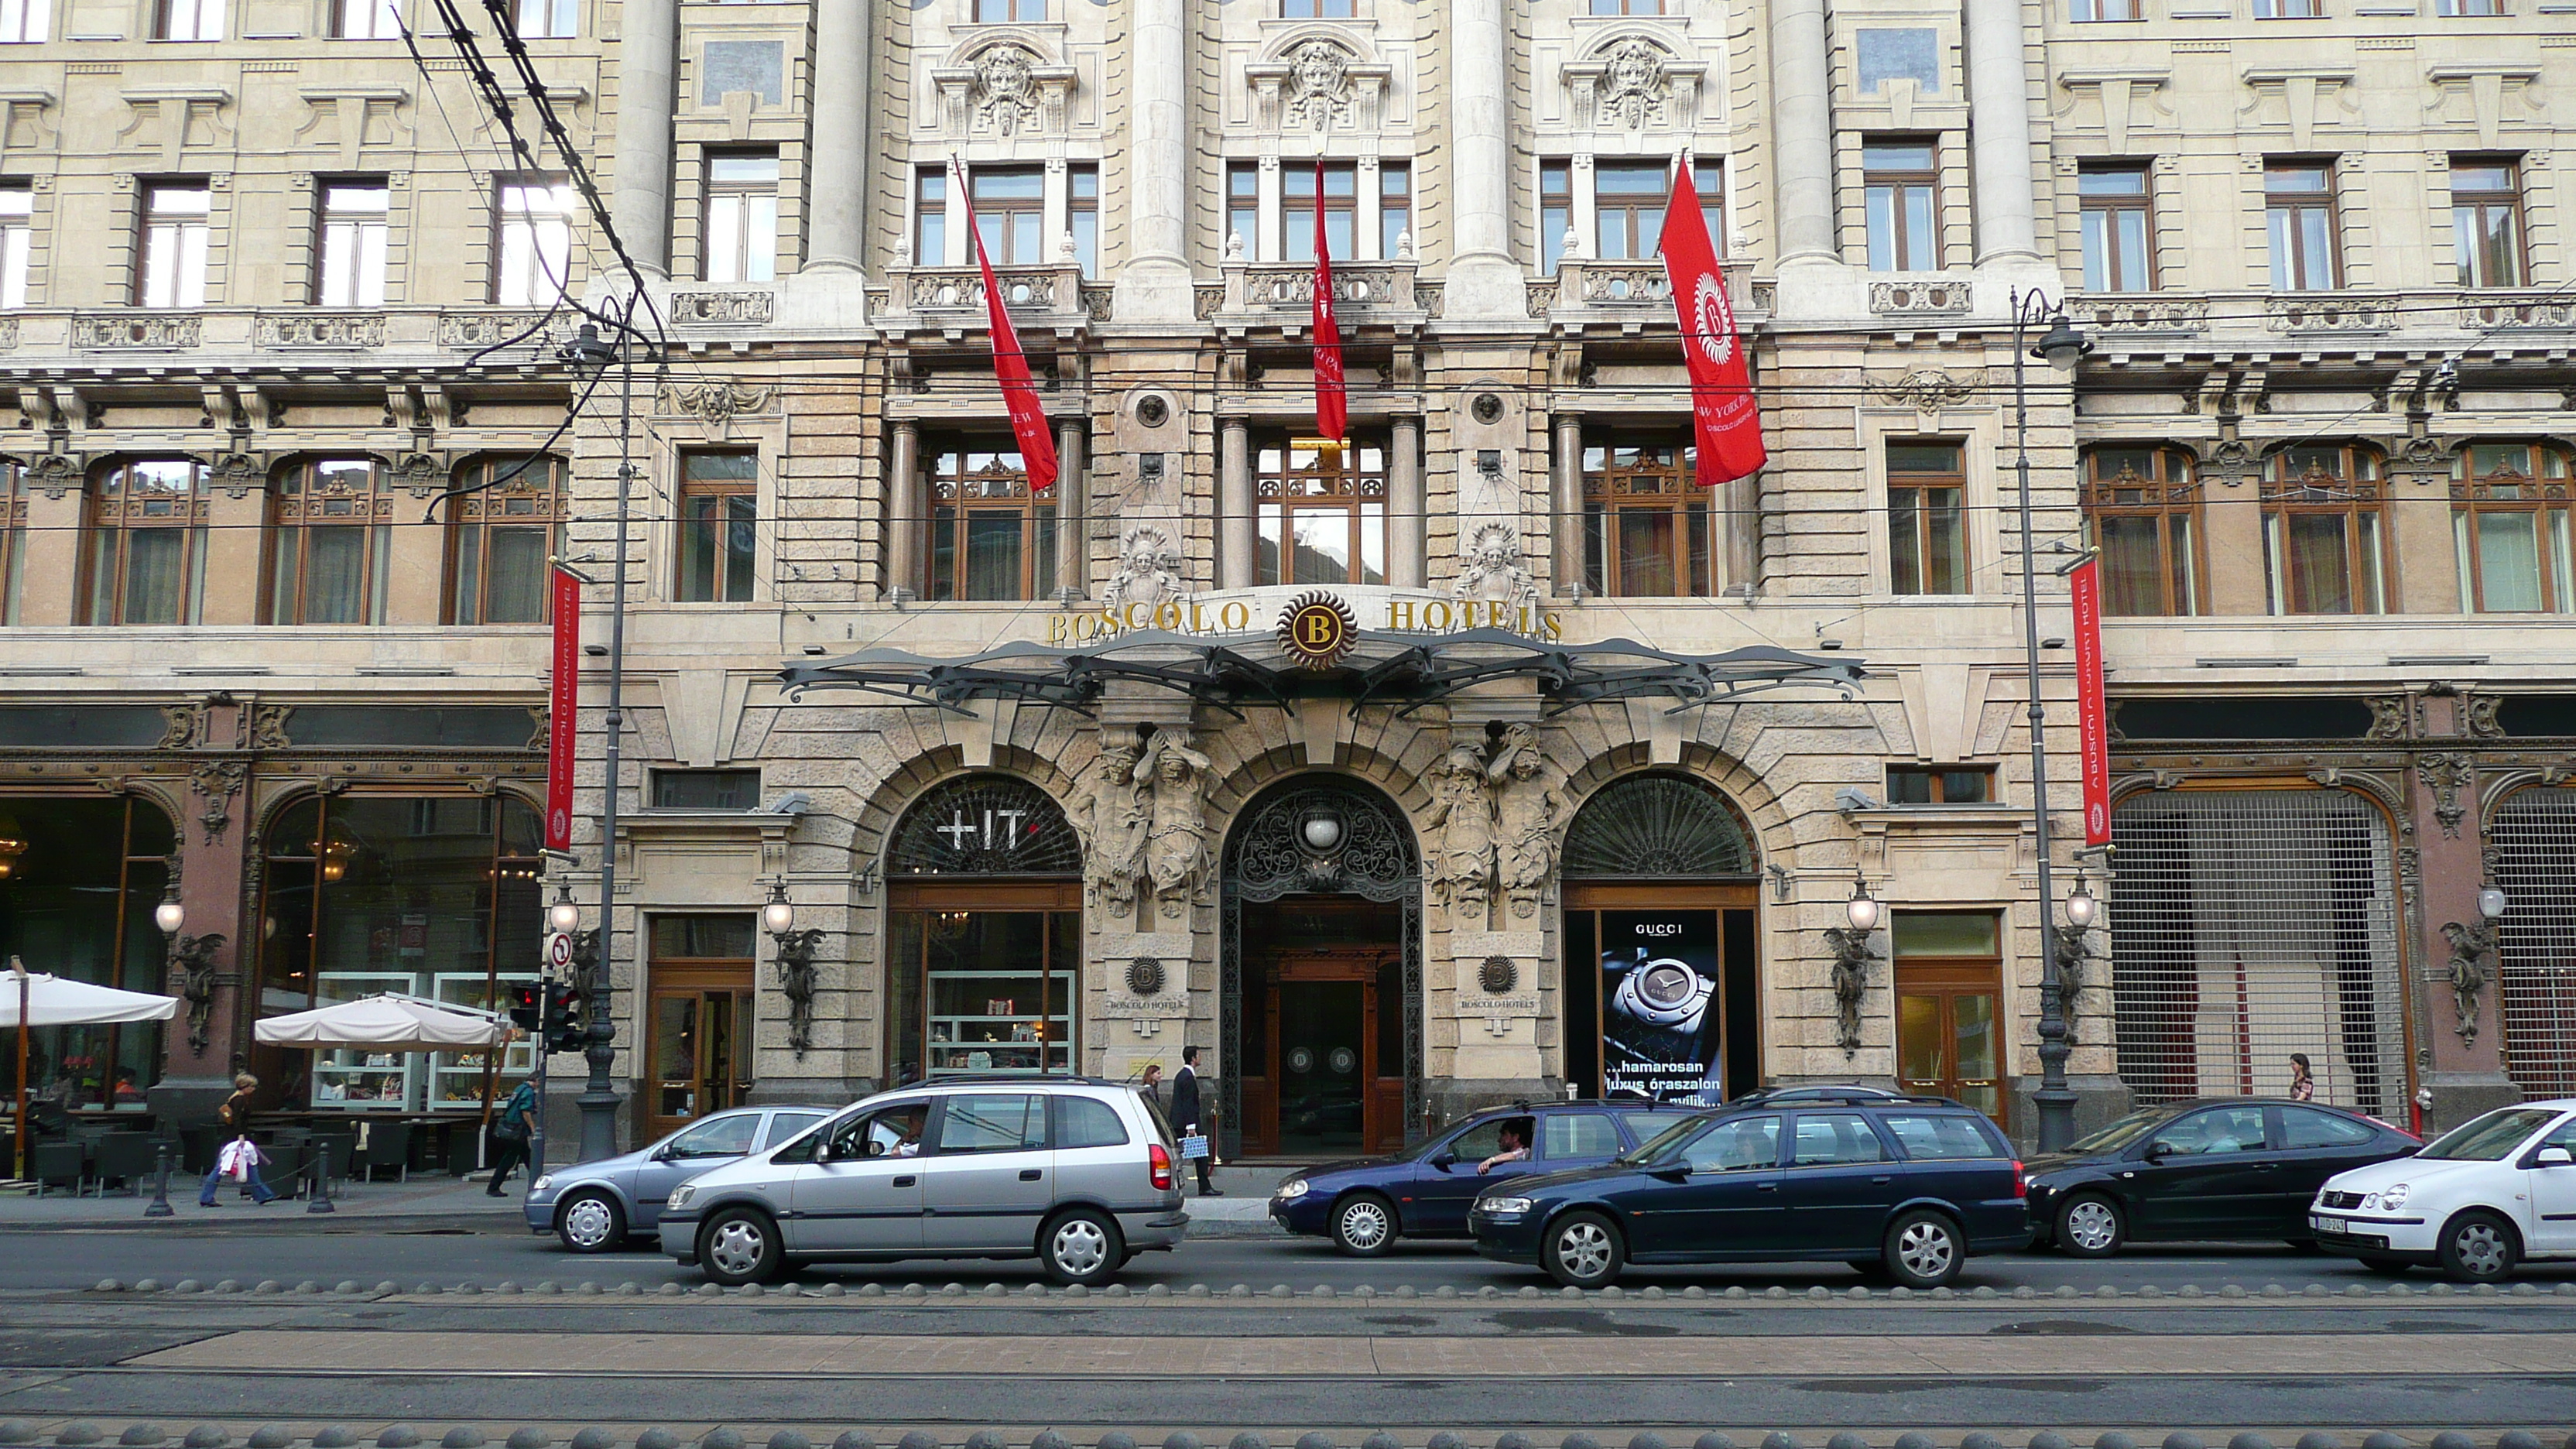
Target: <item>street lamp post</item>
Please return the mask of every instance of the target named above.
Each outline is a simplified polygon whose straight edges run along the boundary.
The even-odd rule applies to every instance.
[[[2037,566],[2029,460],[2026,357],[2037,356],[2061,372],[2070,372],[2091,345],[2069,322],[2061,305],[2049,303],[2040,293],[2015,291],[2011,295],[2016,457],[2028,697],[2027,724],[2030,744],[2042,963],[2038,1053],[2041,1064],[2041,1085],[2033,1095],[2038,1114],[2038,1141],[2041,1152],[2060,1150],[2073,1140],[2073,1111],[2076,1099],[2067,1082],[2066,1065],[2070,1052],[2056,937],[2050,809],[2044,731],[2046,714],[2041,689],[2036,583]],[[2034,347],[2024,349],[2026,330],[2045,322],[2049,328]]]

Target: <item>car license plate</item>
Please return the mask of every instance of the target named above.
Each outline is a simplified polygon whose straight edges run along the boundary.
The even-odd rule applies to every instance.
[[[2344,1231],[2342,1223],[2321,1216],[2311,1215],[2309,1225],[2313,1232],[2339,1234]]]

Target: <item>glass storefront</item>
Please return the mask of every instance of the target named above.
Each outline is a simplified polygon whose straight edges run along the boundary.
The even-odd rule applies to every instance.
[[[169,816],[148,801],[134,798],[0,797],[0,966],[15,957],[29,970],[119,989],[163,993],[169,943],[153,920],[155,907],[163,900],[177,843]],[[146,1090],[158,1079],[165,1022],[36,1029],[28,1043],[29,1081],[34,1099],[70,1111],[144,1111]],[[0,1034],[0,1061],[15,1065],[18,1042],[14,1031]]]

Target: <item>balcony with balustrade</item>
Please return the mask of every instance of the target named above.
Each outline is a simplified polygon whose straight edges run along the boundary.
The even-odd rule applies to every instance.
[[[953,343],[989,325],[985,289],[978,267],[889,267],[884,285],[871,287],[871,319],[889,335],[936,334]],[[1086,282],[1079,264],[1069,260],[1052,265],[996,267],[995,276],[1014,327],[1026,344],[1048,334],[1066,342],[1083,338],[1094,324],[1109,320],[1113,287],[1107,282]]]
[[[1604,260],[1567,257],[1560,261],[1555,279],[1535,279],[1527,284],[1530,316],[1548,322],[1554,331],[1571,334],[1639,333],[1651,325],[1678,329],[1667,268],[1660,259]],[[1768,280],[1755,280],[1752,260],[1728,260],[1720,264],[1740,331],[1769,321],[1775,307],[1774,289]]]

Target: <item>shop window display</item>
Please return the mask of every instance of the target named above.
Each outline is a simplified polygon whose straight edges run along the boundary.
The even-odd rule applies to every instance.
[[[55,796],[0,798],[0,964],[17,957],[33,970],[125,990],[162,992],[168,942],[153,920],[168,885],[168,860],[178,847],[170,818],[142,799],[84,799]],[[142,1112],[161,1065],[163,1022],[38,1029],[27,1043],[32,1098],[74,1112]],[[0,1032],[0,1061],[16,1062],[17,1032]]]

